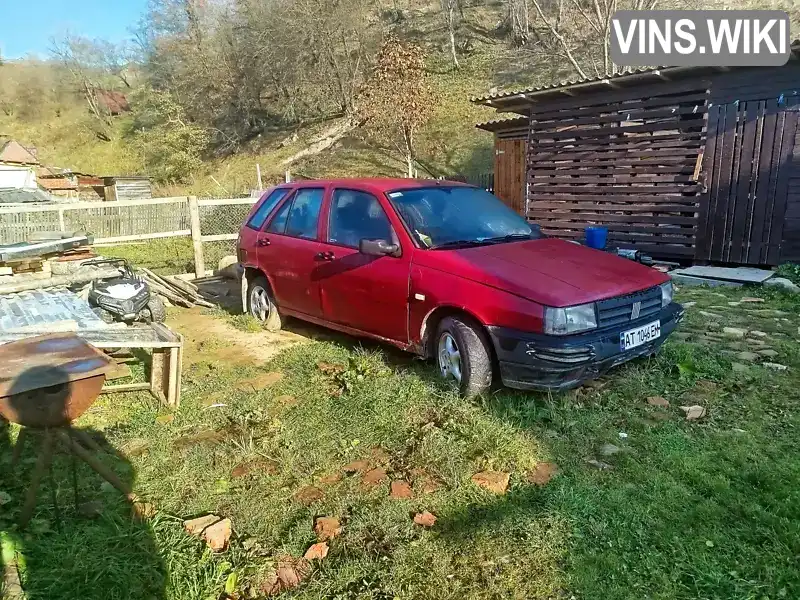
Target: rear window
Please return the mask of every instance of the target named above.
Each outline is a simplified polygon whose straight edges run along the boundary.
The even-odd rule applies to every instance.
[[[261,230],[268,216],[277,205],[286,195],[291,190],[288,188],[279,188],[271,192],[258,208],[246,224],[247,227],[256,230]]]

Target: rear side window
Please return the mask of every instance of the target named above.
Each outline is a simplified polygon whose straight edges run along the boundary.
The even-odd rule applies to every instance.
[[[298,190],[294,198],[289,215],[285,233],[291,236],[309,239],[316,239],[318,226],[319,216],[323,198],[324,190],[319,188],[308,188]]]
[[[279,209],[272,219],[267,229],[267,232],[283,234],[286,227],[287,217],[292,204],[291,200],[287,200]]]
[[[277,205],[286,195],[291,190],[288,188],[280,188],[274,190],[262,203],[246,224],[247,227],[256,230],[261,230],[267,217]]]

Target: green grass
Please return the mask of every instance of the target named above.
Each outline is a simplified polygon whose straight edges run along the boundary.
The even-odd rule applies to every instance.
[[[65,523],[58,532],[46,492],[38,508],[35,532],[22,534],[13,527],[25,478],[0,483],[13,499],[0,511],[0,527],[18,539],[27,565],[22,576],[31,598],[219,598],[234,571],[238,598],[252,597],[283,555],[301,556],[314,541],[313,517],[337,516],[344,532],[330,543],[330,553],[287,598],[414,598],[771,599],[800,597],[800,465],[797,439],[800,338],[797,299],[770,290],[681,289],[681,300],[692,302],[679,336],[670,340],[657,358],[628,364],[604,378],[603,385],[555,395],[497,391],[477,402],[466,402],[438,382],[431,367],[388,349],[343,338],[292,347],[266,366],[232,366],[215,360],[213,353],[188,367],[184,375],[184,404],[172,422],[161,424],[155,419],[164,413],[145,395],[105,396],[78,424],[101,432],[114,447],[130,453],[127,460],[109,459],[159,511],[144,524],[131,523],[124,503],[85,469],[80,472],[82,496],[103,501],[103,514],[92,521],[72,515],[68,465],[60,457],[56,477]],[[365,491],[357,474],[327,485],[319,481],[355,459],[373,459],[376,447],[386,452],[388,477],[408,479],[418,491],[413,499],[398,500],[388,497],[388,481]],[[234,531],[230,549],[215,556],[182,530],[181,519],[209,512],[232,518]],[[469,477],[487,468],[511,473],[509,492],[499,497],[477,487]],[[741,351],[766,348],[757,341],[762,338],[778,355],[765,360],[789,366],[788,371],[774,371],[736,356]],[[560,473],[543,487],[528,482],[528,475],[541,460],[557,462]],[[293,499],[296,491],[315,484],[324,496],[308,507]],[[694,422],[684,420],[679,405],[704,405],[709,416]],[[726,338],[721,333],[725,326],[762,331],[769,337]],[[427,509],[439,518],[429,531],[413,525],[412,514]],[[279,381],[256,391],[245,384],[270,371],[284,374]],[[421,494],[419,468],[442,485],[434,494]],[[270,466],[234,478],[234,467],[255,459]],[[666,409],[649,406],[648,396],[663,396],[672,404]],[[622,450],[611,457],[600,456],[599,447],[610,442]],[[601,472],[586,463],[593,457],[614,467]],[[746,296],[762,296],[766,302],[731,305]],[[203,441],[197,432],[218,431],[216,439]]]
[[[165,275],[194,272],[194,258],[192,242],[189,237],[176,237],[152,240],[139,244],[126,244],[97,248],[97,252],[104,256],[126,258],[136,267],[146,267],[157,273]]]

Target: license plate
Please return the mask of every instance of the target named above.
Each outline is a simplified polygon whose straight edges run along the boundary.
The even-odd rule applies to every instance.
[[[625,351],[647,343],[660,337],[660,321],[657,320],[637,328],[625,331],[620,333],[620,347],[621,351]]]

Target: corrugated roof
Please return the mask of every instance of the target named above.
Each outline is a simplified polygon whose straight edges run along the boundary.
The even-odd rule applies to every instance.
[[[511,126],[524,126],[528,124],[529,118],[526,116],[515,115],[504,118],[499,118],[477,124],[476,127],[487,131],[494,131],[498,129],[505,129]]]
[[[36,202],[49,203],[55,201],[49,194],[42,190],[34,190],[18,188],[0,188],[0,204],[16,204]]]
[[[570,89],[583,87],[592,88],[608,84],[614,81],[621,83],[627,80],[634,80],[649,76],[659,77],[663,75],[692,72],[700,70],[714,69],[714,67],[640,67],[624,73],[566,80],[556,83],[534,87],[522,88],[514,90],[493,92],[487,95],[471,97],[470,102],[492,106],[494,101],[501,101],[515,97],[526,98],[532,96],[541,96],[556,92],[563,92]],[[792,52],[796,54],[800,53],[800,39],[793,41],[791,47]]]
[[[659,68],[639,68],[629,72],[611,75],[583,78],[579,78],[572,80],[565,80],[557,83],[535,87],[522,88],[514,90],[502,91],[495,92],[484,96],[470,98],[470,101],[476,103],[483,103],[490,100],[506,98],[523,94],[530,94],[543,91],[567,87],[580,84],[594,82],[601,82],[605,80],[617,79],[627,77],[633,74],[653,72],[659,71]]]

